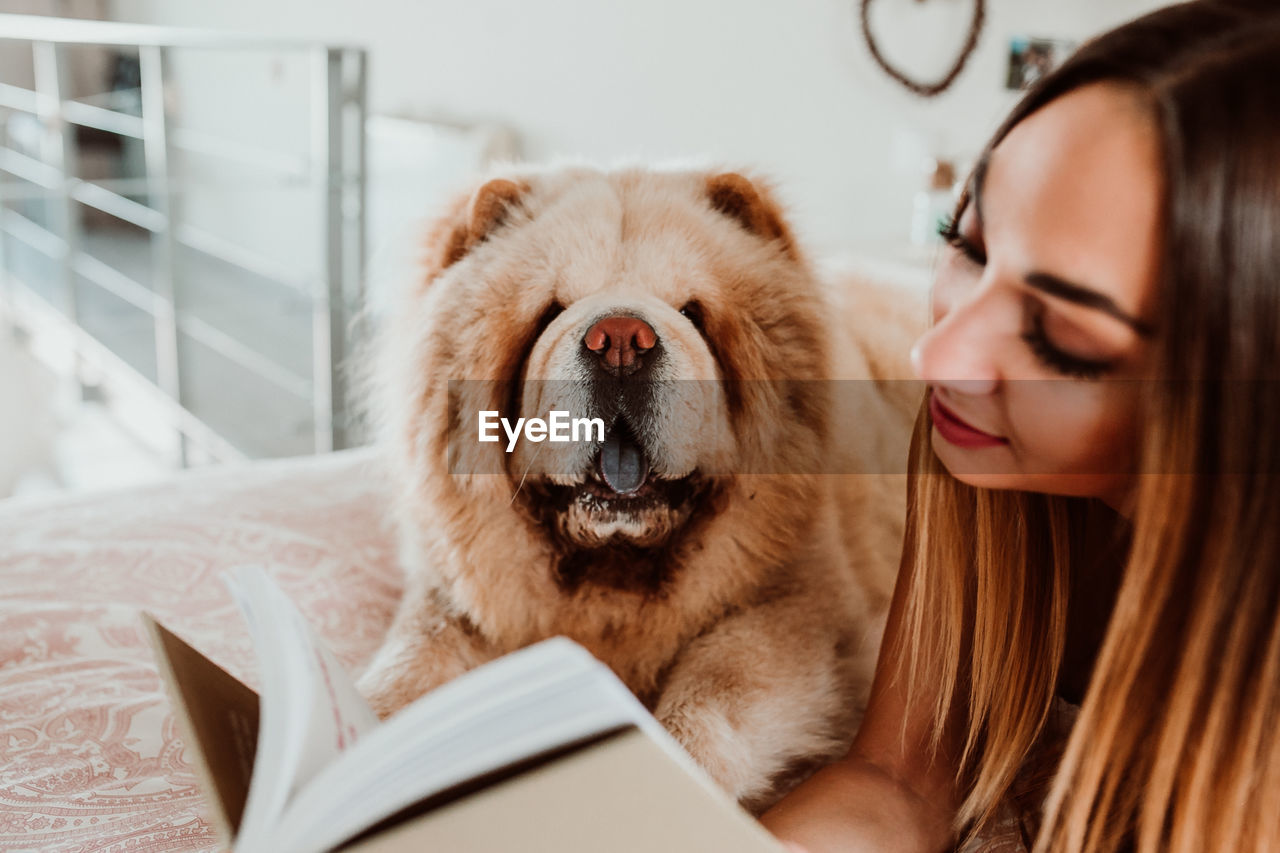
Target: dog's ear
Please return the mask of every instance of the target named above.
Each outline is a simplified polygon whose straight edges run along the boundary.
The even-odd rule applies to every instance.
[[[471,195],[459,198],[427,237],[428,250],[435,256],[433,260],[438,270],[442,270],[457,262],[501,225],[528,190],[527,185],[503,178],[495,178],[488,181]]]
[[[713,209],[734,219],[748,231],[768,241],[780,241],[780,247],[785,254],[795,257],[797,252],[791,233],[784,221],[780,205],[774,200],[769,190],[754,183],[739,173],[728,172],[711,176],[706,179],[705,190]]]

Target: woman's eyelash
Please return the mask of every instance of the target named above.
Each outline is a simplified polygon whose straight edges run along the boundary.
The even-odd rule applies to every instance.
[[[987,259],[985,253],[973,242],[959,232],[958,217],[953,215],[945,218],[939,224],[938,232],[944,241],[961,252],[963,256],[972,262],[979,265],[985,265]]]
[[[1032,329],[1023,333],[1021,337],[1030,347],[1037,358],[1046,366],[1060,373],[1071,377],[1088,380],[1099,378],[1114,366],[1108,361],[1084,359],[1066,354],[1051,344],[1046,335],[1042,317],[1035,316]]]

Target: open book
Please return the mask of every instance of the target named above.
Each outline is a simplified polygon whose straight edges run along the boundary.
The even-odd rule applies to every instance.
[[[147,615],[146,619],[188,748],[196,755],[212,820],[226,843],[241,853],[305,853],[339,848],[363,851],[440,851],[444,853],[624,853],[650,851],[781,853],[781,845],[717,788],[606,666],[568,639],[551,639],[490,662],[427,694],[386,721],[380,723],[342,667],[279,587],[258,568],[242,568],[227,580],[246,619],[261,668],[261,697]]]

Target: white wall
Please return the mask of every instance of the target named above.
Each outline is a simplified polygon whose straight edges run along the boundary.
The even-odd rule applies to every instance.
[[[908,134],[920,131],[945,153],[972,156],[1013,99],[1002,87],[1008,39],[1013,35],[1082,37],[1162,4],[1152,0],[989,0],[988,23],[978,52],[952,90],[933,100],[920,100],[883,75],[873,64],[858,34],[855,0],[648,0],[641,2],[572,0],[112,0],[113,18],[218,28],[359,44],[371,49],[370,105],[375,112],[502,122],[514,127],[530,160],[577,154],[594,160],[704,156],[757,166],[779,178],[803,236],[817,249],[886,246],[906,240],[911,196],[920,180],[903,156]],[[931,77],[946,65],[961,39],[970,5],[966,0],[881,0],[872,8],[888,54],[901,58],[921,77]]]

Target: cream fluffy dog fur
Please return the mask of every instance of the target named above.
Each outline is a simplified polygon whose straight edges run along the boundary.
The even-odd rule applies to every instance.
[[[393,479],[407,584],[394,624],[360,685],[384,716],[471,667],[551,635],[570,636],[608,663],[721,786],[751,809],[761,810],[819,765],[846,750],[865,703],[901,542],[906,447],[918,399],[912,389],[873,381],[906,377],[905,353],[926,315],[917,295],[860,282],[822,282],[802,252],[767,186],[733,171],[561,168],[506,172],[460,199],[426,236],[427,268],[397,300],[379,337],[372,398]],[[479,444],[474,436],[477,409],[545,416],[550,406],[600,416],[610,424],[608,440],[586,445]]]

